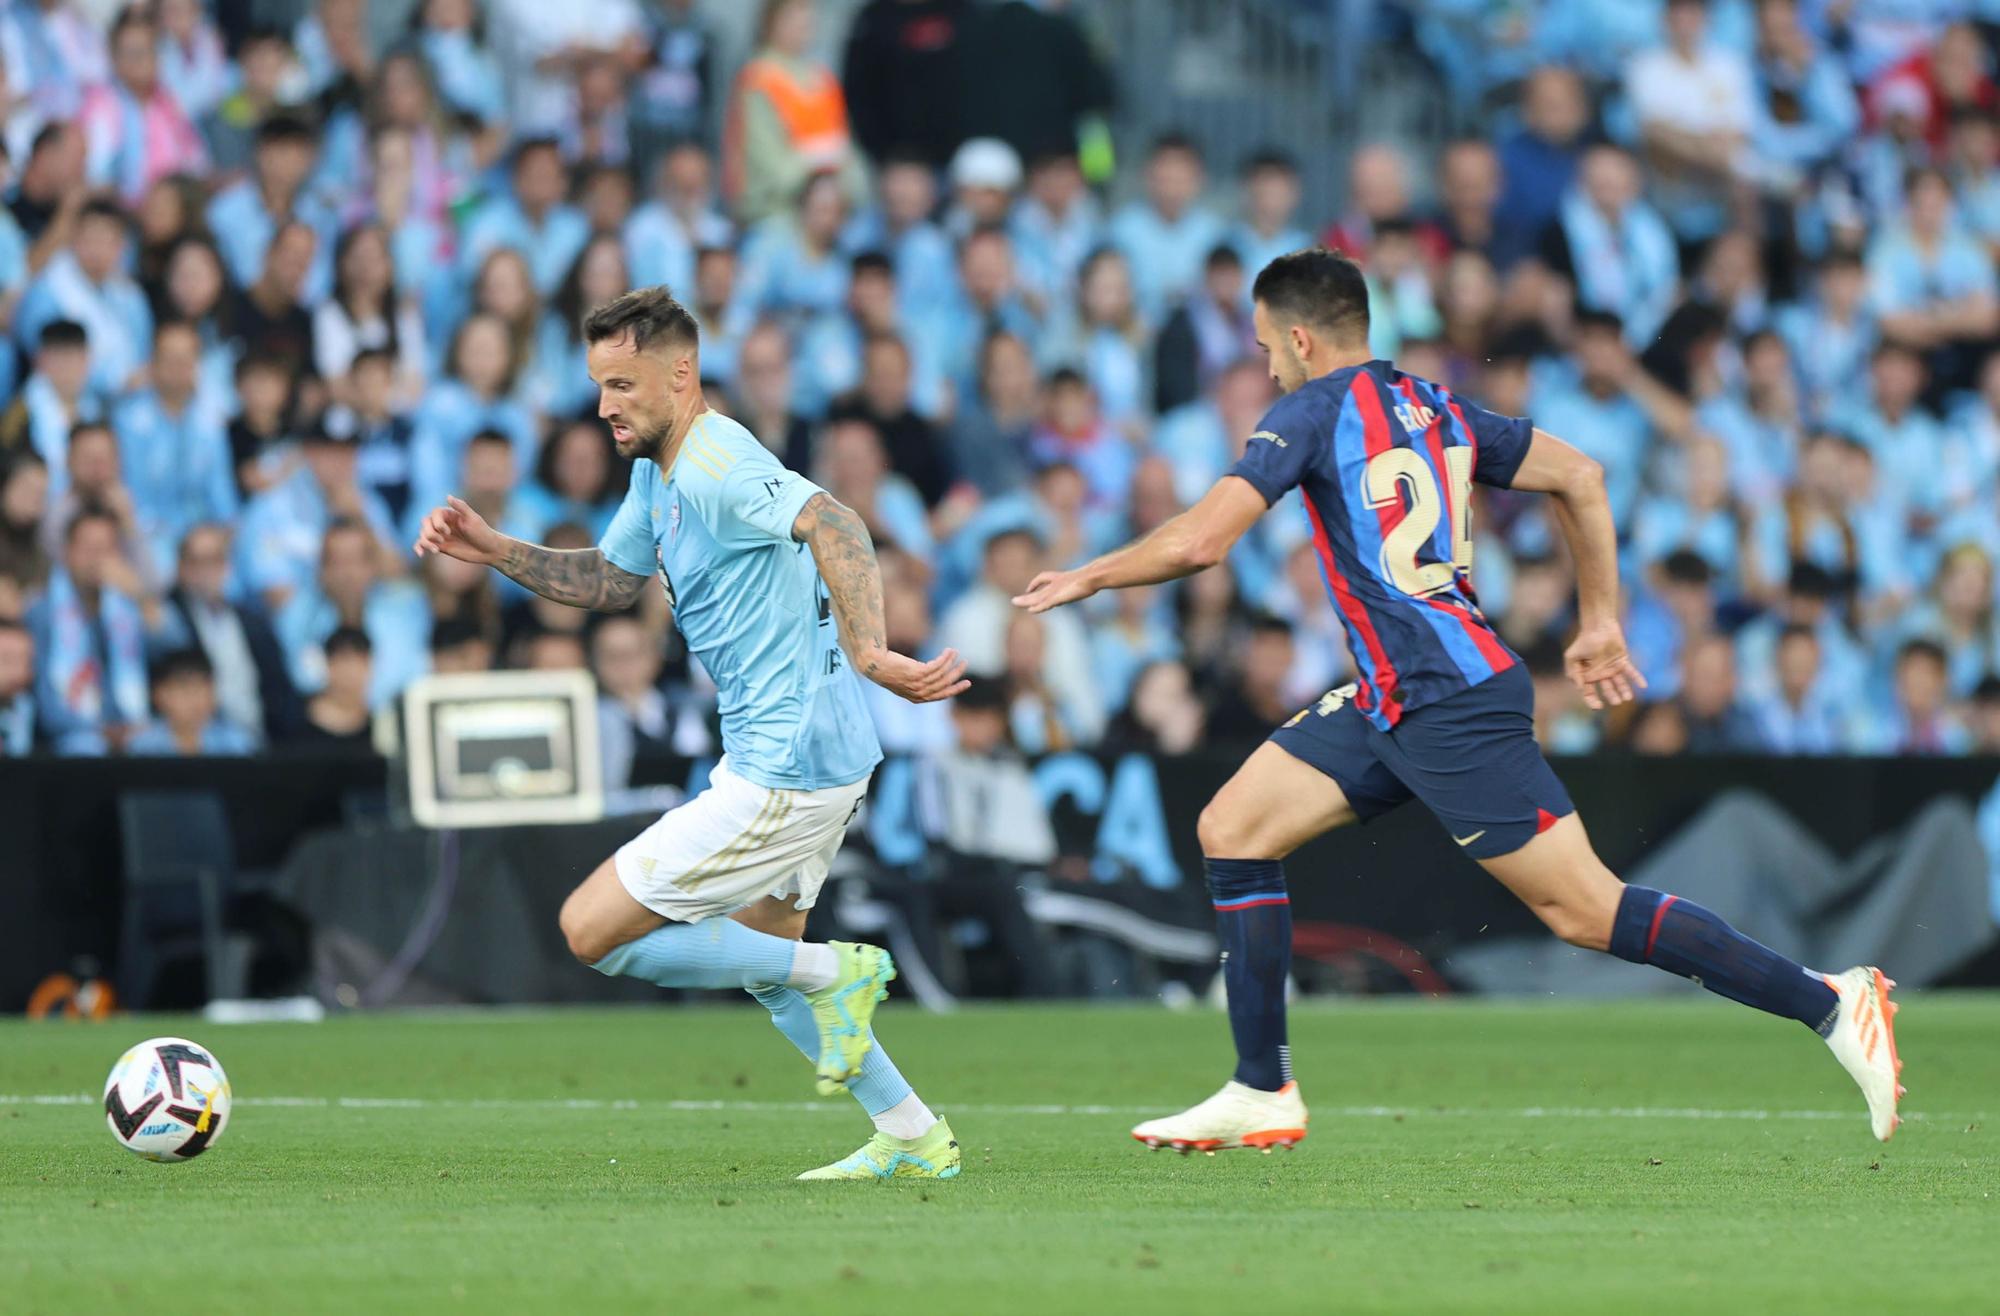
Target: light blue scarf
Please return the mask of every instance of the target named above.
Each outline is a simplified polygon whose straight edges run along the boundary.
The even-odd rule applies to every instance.
[[[147,688],[143,651],[144,627],[138,607],[128,598],[108,588],[99,591],[102,626],[107,651],[103,671],[93,650],[91,621],[66,570],[52,572],[48,586],[49,652],[42,656],[67,715],[89,726],[140,722],[147,713]],[[107,694],[112,707],[104,706]]]
[[[1678,254],[1665,224],[1636,205],[1627,208],[1616,230],[1577,188],[1563,198],[1559,217],[1570,248],[1580,300],[1588,307],[1618,314],[1624,322],[1627,341],[1638,347],[1649,345],[1670,310],[1678,277]]]

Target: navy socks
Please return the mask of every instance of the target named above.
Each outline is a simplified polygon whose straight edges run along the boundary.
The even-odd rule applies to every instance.
[[[1717,994],[1767,1012],[1797,1020],[1825,1035],[1833,1023],[1839,995],[1817,974],[1736,931],[1712,912],[1685,899],[1646,888],[1628,885],[1625,889],[1614,921],[1610,952],[1633,963],[1650,964],[1689,979]]]
[[[1285,991],[1292,946],[1292,920],[1281,861],[1208,858],[1205,862],[1209,888],[1214,902],[1231,1027],[1239,1059],[1234,1079],[1252,1088],[1275,1092],[1292,1079],[1287,1041]]]

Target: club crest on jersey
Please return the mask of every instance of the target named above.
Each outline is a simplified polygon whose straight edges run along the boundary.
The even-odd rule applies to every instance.
[[[1425,433],[1436,423],[1437,413],[1426,405],[1406,403],[1398,403],[1393,409],[1396,419],[1411,436],[1419,436]]]

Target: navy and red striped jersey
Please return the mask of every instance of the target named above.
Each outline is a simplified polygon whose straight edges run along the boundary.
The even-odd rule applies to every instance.
[[[1526,454],[1533,434],[1529,420],[1502,417],[1456,398],[1442,386],[1404,374],[1378,359],[1310,381],[1272,406],[1233,470],[1273,504],[1291,488],[1300,487],[1321,572],[1346,632],[1359,679],[1356,705],[1378,729],[1392,729],[1403,714],[1469,688],[1519,661],[1484,617],[1471,584],[1471,481],[1507,488]]]

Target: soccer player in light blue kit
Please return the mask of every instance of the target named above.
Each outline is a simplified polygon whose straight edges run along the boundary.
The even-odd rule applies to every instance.
[[[887,649],[880,573],[867,529],[855,513],[781,464],[746,429],[707,408],[700,387],[697,325],[663,287],[631,292],[591,312],[583,324],[589,370],[620,455],[636,459],[628,495],[598,548],[557,551],[503,536],[455,496],[426,516],[415,549],[490,565],[543,597],[592,610],[625,610],[657,571],[680,633],[718,686],[724,753],[702,794],[668,813],[596,869],[567,899],[559,922],[572,953],[599,971],[682,988],[743,987],[768,1008],[777,1027],[817,1065],[820,1092],[851,1090],[876,1123],[876,1136],[852,1155],[800,1178],[952,1177],[961,1155],[950,1128],[921,1101],[873,1038],[869,1022],[895,971],[887,952],[873,946],[803,941],[804,924],[881,754],[856,673],[916,703],[946,698],[964,689],[963,664],[951,650],[926,664]]]

